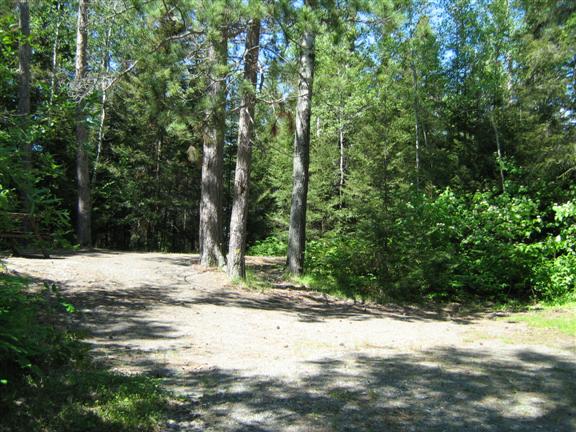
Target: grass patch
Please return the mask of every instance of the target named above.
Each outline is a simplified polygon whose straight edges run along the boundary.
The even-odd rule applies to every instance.
[[[576,303],[571,303],[561,306],[543,306],[541,309],[533,310],[508,317],[506,319],[511,321],[520,322],[524,322],[530,326],[538,328],[554,329],[570,336],[576,336]]]
[[[126,431],[155,432],[161,430],[172,396],[160,388],[159,381],[143,376],[127,376],[115,373],[92,361],[87,344],[83,343],[80,334],[69,331],[65,324],[67,314],[73,313],[74,308],[60,296],[57,287],[47,285],[41,290],[31,290],[24,278],[0,274],[0,413],[0,431],[85,432],[103,432]]]
[[[233,284],[240,286],[245,289],[257,291],[262,293],[269,290],[274,287],[271,282],[265,277],[250,269],[246,269],[246,279],[236,278],[232,280]]]
[[[169,395],[161,388],[158,381],[142,376],[127,376],[113,373],[93,365],[67,370],[61,369],[40,380],[27,377],[17,390],[13,390],[3,397],[2,404],[4,414],[2,421],[8,430],[15,431],[84,431],[89,432],[142,431],[155,432],[161,430],[170,399]]]
[[[351,299],[355,301],[371,301],[378,302],[378,299],[372,298],[362,291],[356,290],[350,287],[339,286],[333,278],[328,277],[324,277],[310,273],[307,273],[301,276],[295,276],[287,275],[288,280],[295,285],[301,285],[309,289],[343,300]]]

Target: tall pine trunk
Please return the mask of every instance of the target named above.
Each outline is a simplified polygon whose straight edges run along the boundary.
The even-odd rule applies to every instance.
[[[199,234],[200,240],[200,261],[202,265],[209,267],[224,267],[225,261],[222,251],[222,237],[223,215],[222,201],[223,189],[223,158],[225,123],[226,86],[226,75],[224,71],[227,60],[227,37],[224,33],[213,39],[209,43],[207,60],[211,69],[209,76],[210,81],[207,96],[207,102],[209,106],[206,111],[205,127],[203,137],[203,148]]]
[[[238,145],[234,185],[234,192],[230,228],[230,236],[228,258],[228,275],[232,278],[239,277],[245,279],[245,264],[246,232],[248,209],[249,183],[251,165],[252,145],[254,126],[255,97],[259,49],[260,29],[260,19],[252,19],[249,24],[246,40],[244,66],[244,78],[246,85],[250,82],[250,88],[244,88],[239,119]]]
[[[21,39],[18,50],[19,66],[19,76],[18,99],[17,114],[23,117],[24,122],[28,121],[27,117],[30,113],[31,107],[30,89],[31,85],[31,74],[30,67],[32,51],[29,41],[30,37],[30,16],[28,0],[18,0],[19,22],[21,35]],[[30,169],[31,163],[31,143],[27,140],[23,147],[23,159],[26,166]]]
[[[306,234],[305,235],[306,223],[307,200],[309,177],[309,158],[311,103],[314,67],[314,54],[315,34],[312,29],[308,28],[303,32],[300,47],[299,72],[299,84],[296,111],[296,127],[294,143],[293,164],[293,186],[290,217],[287,260],[287,271],[294,275],[302,275],[304,268],[304,257]]]
[[[79,101],[76,107],[76,142],[77,146],[76,163],[76,172],[78,192],[77,207],[77,238],[80,245],[84,247],[90,247],[92,243],[91,234],[91,201],[88,158],[86,148],[88,140],[88,131],[86,122],[85,105],[84,99],[81,88],[86,74],[87,65],[88,23],[88,6],[89,0],[79,0],[76,46],[75,71],[75,84],[79,94]]]

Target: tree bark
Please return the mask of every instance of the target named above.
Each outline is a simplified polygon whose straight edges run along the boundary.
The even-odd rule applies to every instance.
[[[288,242],[287,271],[293,275],[302,275],[304,268],[304,257],[306,234],[306,222],[307,200],[309,177],[309,153],[311,105],[315,54],[314,53],[315,35],[314,31],[309,28],[303,31],[300,47],[299,72],[299,84],[296,111],[296,127],[294,143],[293,166],[293,189],[292,194]]]
[[[339,207],[342,208],[343,206],[343,192],[345,180],[345,150],[344,127],[343,122],[340,117],[339,124],[338,132],[339,148],[339,172],[340,176],[339,181]]]
[[[52,48],[51,71],[51,79],[50,88],[49,105],[53,105],[53,101],[57,87],[57,75],[58,53],[59,46],[60,40],[61,14],[61,5],[60,1],[57,2],[56,11],[57,15],[56,20],[56,26],[54,34],[54,40]]]
[[[30,43],[30,17],[28,0],[19,0],[18,3],[20,32],[21,32],[21,38],[18,49],[19,67],[19,79],[18,98],[17,115],[24,117],[30,115],[31,105],[30,91],[31,83],[31,75],[30,66],[32,53]],[[27,140],[23,147],[23,157],[25,165],[30,169],[31,161],[31,152],[32,148],[31,143]]]
[[[80,94],[76,109],[76,141],[77,145],[76,172],[78,192],[77,209],[77,237],[79,244],[83,247],[90,247],[92,243],[91,234],[91,200],[88,158],[86,148],[88,140],[88,131],[86,120],[84,97]],[[75,84],[77,89],[80,90],[82,86],[82,82],[86,75],[87,65],[88,25],[88,10],[89,0],[79,0],[77,28],[75,68]]]
[[[92,179],[93,186],[96,182],[100,161],[105,131],[105,125],[107,113],[106,109],[107,97],[107,83],[105,79],[103,79],[101,85],[101,103],[100,118],[98,130],[96,153],[95,158]],[[110,54],[109,47],[112,28],[110,25],[106,31],[103,57],[102,58],[102,71],[105,77],[108,75],[110,64]]]
[[[415,120],[415,161],[416,183],[416,189],[418,192],[420,185],[420,131],[419,110],[418,77],[415,65],[413,61],[414,55],[412,51],[411,73],[412,71],[414,97],[413,100],[413,105]]]
[[[503,155],[502,148],[500,140],[499,133],[494,117],[494,112],[492,111],[489,116],[489,119],[494,132],[497,150],[497,162],[499,170],[501,185],[502,191],[505,192],[505,178],[503,169],[502,164],[502,160]]]
[[[202,265],[209,267],[224,267],[225,261],[222,251],[222,237],[223,215],[222,201],[223,187],[223,157],[225,122],[226,86],[225,80],[226,74],[222,71],[227,62],[227,34],[222,34],[209,42],[207,60],[211,68],[207,99],[209,106],[206,111],[205,127],[203,137],[203,148],[199,234],[200,240],[200,261]]]
[[[227,257],[228,261],[228,274],[230,278],[245,278],[245,265],[246,233],[248,210],[249,182],[251,165],[252,143],[254,127],[255,95],[257,80],[258,57],[259,53],[260,19],[252,19],[249,24],[246,40],[244,66],[244,81],[250,84],[250,88],[245,88],[243,93],[239,121],[238,145],[234,185],[234,192],[230,228],[229,252]]]

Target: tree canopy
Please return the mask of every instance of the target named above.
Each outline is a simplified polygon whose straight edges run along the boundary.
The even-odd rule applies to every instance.
[[[534,0],[309,0],[305,1],[227,0],[20,0],[0,4],[0,230],[9,231],[13,212],[34,213],[59,246],[79,245],[113,249],[201,252],[203,264],[224,266],[225,255],[234,256],[234,276],[243,276],[244,253],[289,254],[289,271],[307,274],[323,287],[382,301],[391,298],[530,298],[567,299],[576,297],[575,177],[576,173],[576,5],[571,1]]]

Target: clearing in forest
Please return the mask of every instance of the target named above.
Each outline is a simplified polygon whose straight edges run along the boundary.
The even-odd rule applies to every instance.
[[[457,305],[434,309],[388,306],[364,306],[281,285],[262,294],[230,285],[222,272],[202,270],[193,255],[96,251],[56,256],[47,260],[8,258],[8,268],[25,275],[59,284],[65,297],[78,308],[76,323],[87,330],[96,354],[122,372],[144,372],[162,378],[167,387],[182,395],[182,404],[167,424],[165,430],[184,431],[559,431],[576,431],[576,344],[573,337],[553,330],[529,328],[524,322],[507,318],[500,313],[460,311]],[[264,273],[282,264],[274,258],[252,258],[248,265]]]

